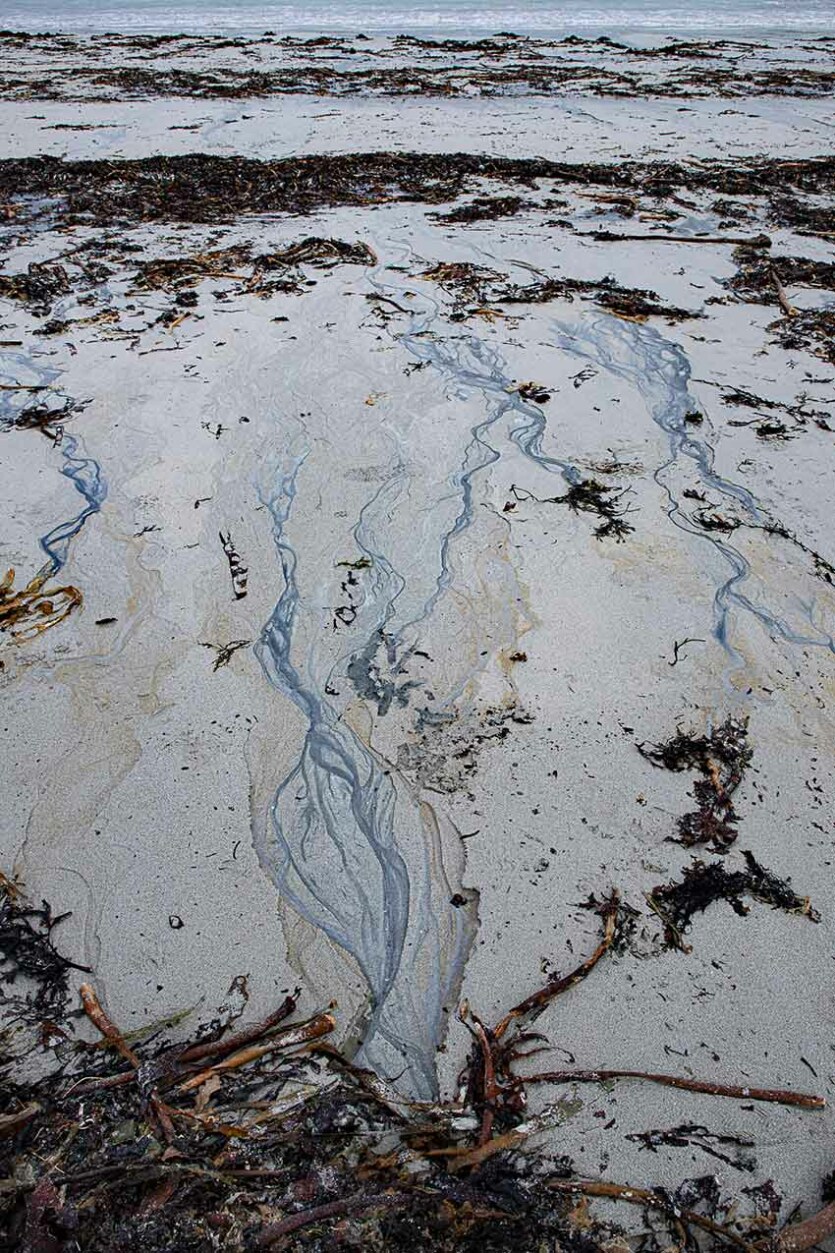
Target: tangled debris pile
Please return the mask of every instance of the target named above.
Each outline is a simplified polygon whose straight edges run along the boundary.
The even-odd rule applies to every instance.
[[[533,207],[531,202],[517,196],[501,196],[499,197],[479,197],[444,214],[433,215],[438,222],[456,224],[490,221],[509,216],[515,216],[526,209]]]
[[[13,987],[2,1045],[5,1082],[0,1107],[0,1248],[66,1253],[72,1250],[251,1250],[268,1248],[486,1250],[542,1247],[589,1253],[609,1246],[611,1227],[576,1210],[578,1197],[605,1197],[651,1211],[679,1238],[691,1243],[695,1232],[718,1246],[786,1252],[804,1249],[835,1228],[835,1205],[775,1236],[778,1202],[764,1226],[761,1212],[747,1216],[723,1203],[717,1191],[686,1180],[677,1190],[640,1188],[579,1177],[569,1159],[540,1158],[527,1141],[549,1124],[549,1113],[527,1115],[529,1087],[632,1079],[720,1097],[819,1109],[825,1102],[815,1095],[626,1070],[573,1070],[520,1074],[516,1067],[532,1040],[531,1024],[547,1005],[585,979],[616,944],[623,915],[617,892],[589,904],[601,917],[602,935],[593,953],[568,975],[552,979],[490,1027],[464,1005],[459,1014],[474,1039],[455,1102],[427,1104],[411,1101],[378,1076],[357,1068],[325,1040],[336,1024],[333,1007],[295,1023],[298,989],[261,1023],[228,1034],[229,1019],[206,1025],[189,1044],[165,1044],[159,1029],[130,1044],[105,1012],[91,984],[80,985],[83,1014],[101,1036],[100,1045],[73,1038],[78,1011],[69,1010],[68,962],[52,946],[53,919],[47,906],[31,910],[8,879],[0,879],[0,934],[4,981]],[[32,1081],[22,1074],[37,1045],[19,1046],[26,1029],[37,1029],[39,1044],[51,1043],[57,1068]],[[666,1237],[658,1229],[646,1235],[644,1248],[660,1249]]]
[[[139,288],[180,291],[191,290],[206,278],[227,278],[242,282],[247,290],[265,296],[278,288],[264,284],[264,276],[271,271],[291,271],[306,263],[321,268],[331,268],[339,264],[373,265],[377,262],[373,251],[361,240],[351,243],[341,240],[309,237],[284,248],[252,257],[251,247],[241,245],[178,257],[157,258],[142,262],[134,280]],[[288,277],[279,290],[296,293],[300,290],[300,278]],[[250,268],[248,275],[237,272],[247,264]]]
[[[757,248],[739,247],[733,253],[739,269],[728,285],[747,302],[780,306],[782,317],[770,326],[781,346],[790,350],[805,349],[835,365],[835,312],[829,308],[799,310],[789,301],[785,286],[832,291],[835,287],[835,264],[803,257],[767,255]]]
[[[494,292],[492,298],[502,304],[531,303],[543,303],[556,299],[572,300],[575,295],[591,296],[597,304],[616,315],[641,322],[650,316],[659,316],[672,323],[699,317],[699,312],[667,305],[661,300],[656,292],[645,289],[627,288],[620,285],[611,276],[600,280],[581,280],[570,278],[556,278],[521,286],[509,285]]]
[[[571,301],[577,295],[589,297],[602,308],[621,317],[641,322],[650,316],[660,316],[673,323],[700,316],[699,312],[667,305],[651,290],[622,287],[611,276],[600,280],[583,280],[571,278],[551,278],[525,285],[508,284],[501,275],[485,267],[468,262],[440,262],[421,273],[421,277],[436,281],[455,299],[453,320],[461,321],[472,316],[498,315],[500,305],[540,304],[559,299]]]

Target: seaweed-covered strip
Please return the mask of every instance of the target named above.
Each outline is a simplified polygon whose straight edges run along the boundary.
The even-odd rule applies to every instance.
[[[140,289],[158,289],[179,291],[192,288],[207,277],[234,279],[244,282],[248,290],[261,294],[272,290],[272,285],[264,285],[264,276],[271,271],[289,271],[306,264],[322,268],[331,268],[340,264],[374,265],[376,261],[373,251],[362,241],[349,243],[343,240],[308,237],[296,243],[269,253],[261,253],[253,257],[251,247],[242,245],[207,251],[179,257],[164,257],[142,262],[134,280]],[[296,281],[289,277],[282,285],[282,290],[299,291]],[[247,275],[239,272],[245,266],[249,268]]]
[[[273,161],[198,154],[125,160],[62,161],[56,158],[40,157],[0,160],[0,194],[15,207],[15,222],[22,223],[38,211],[38,198],[50,199],[49,212],[64,221],[102,225],[150,221],[211,222],[229,220],[243,213],[283,212],[305,214],[319,208],[342,205],[369,205],[399,200],[439,204],[452,201],[473,186],[475,180],[491,180],[532,188],[538,181],[637,190],[663,197],[677,189],[717,191],[728,195],[778,195],[788,190],[823,195],[835,193],[835,156],[793,161],[757,160],[730,165],[711,161],[694,166],[666,162],[602,164],[556,162],[540,158],[502,158],[466,153],[441,154],[376,152],[295,158]]]
[[[42,37],[25,40],[10,32],[0,43],[0,93],[10,99],[97,100],[152,98],[261,98],[312,92],[339,97],[360,95],[444,97],[479,94],[488,97],[515,94],[550,96],[582,92],[599,96],[661,98],[782,96],[809,97],[831,95],[835,79],[831,50],[823,38],[799,55],[794,50],[747,42],[675,42],[640,48],[606,39],[531,39],[506,34],[479,40],[438,40],[328,37],[305,39],[148,36]]]

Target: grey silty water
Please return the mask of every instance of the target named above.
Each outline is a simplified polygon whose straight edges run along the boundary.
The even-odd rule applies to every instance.
[[[536,456],[562,475],[566,483],[578,482],[582,476],[578,468],[568,461],[554,457],[545,458],[540,446],[546,419],[541,409],[520,397],[499,352],[476,335],[458,330],[454,340],[424,337],[441,313],[438,302],[414,284],[381,280],[378,275],[370,280],[376,291],[396,299],[410,297],[408,328],[397,333],[397,340],[419,364],[431,366],[441,375],[449,389],[464,395],[477,393],[483,396],[487,411],[483,419],[473,425],[461,462],[450,475],[449,490],[461,502],[453,526],[441,537],[437,575],[433,590],[417,615],[402,624],[400,635],[429,616],[451,582],[450,552],[456,538],[471,525],[473,517],[473,479],[500,459],[501,451],[488,440],[488,433],[504,419],[519,415],[520,420],[511,436],[527,454],[530,446],[536,450]]]
[[[451,888],[439,874],[437,818],[402,778],[347,726],[326,693],[359,655],[373,653],[384,632],[393,666],[407,636],[429,618],[452,583],[451,549],[473,522],[473,480],[500,457],[486,435],[501,419],[517,410],[534,422],[537,412],[509,390],[510,381],[496,352],[473,335],[451,344],[422,337],[439,314],[436,301],[416,288],[380,280],[379,274],[371,281],[376,290],[414,297],[402,343],[413,356],[441,371],[448,389],[485,396],[488,412],[471,427],[458,462],[448,476],[447,494],[458,502],[451,523],[435,535],[436,569],[427,597],[398,614],[405,581],[385,552],[385,517],[408,476],[397,454],[388,477],[365,504],[352,531],[358,548],[370,565],[357,615],[351,624],[351,645],[327,671],[320,673],[315,647],[308,650],[305,665],[295,665],[291,657],[299,600],[296,572],[298,559],[286,532],[306,451],[287,455],[265,500],[272,514],[285,587],[257,648],[269,681],[296,703],[308,722],[301,758],[275,794],[266,835],[258,841],[261,859],[288,904],[355,959],[368,985],[370,1000],[360,1057],[388,1074],[408,1069],[403,1083],[424,1097],[435,1093],[435,1052],[444,1028],[443,1008],[460,979],[474,927],[474,911],[450,905]],[[438,698],[438,708],[454,703],[472,672],[466,667]],[[577,472],[566,463],[569,478]]]

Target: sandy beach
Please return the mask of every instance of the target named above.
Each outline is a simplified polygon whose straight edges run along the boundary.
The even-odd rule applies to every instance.
[[[664,1071],[714,1083],[833,1095],[833,836],[835,292],[832,39],[617,41],[217,38],[0,36],[0,468],[0,682],[3,734],[0,869],[33,902],[69,915],[51,935],[59,952],[91,973],[69,971],[69,995],[86,978],[126,1034],[166,1020],[165,1041],[189,1040],[209,1020],[257,1022],[297,986],[305,1016],[337,1002],[332,1044],[411,1100],[452,1099],[474,1039],[462,1005],[488,1024],[596,951],[612,891],[620,894],[617,934],[601,966],[536,1017],[549,1051],[519,1069]],[[526,1112],[543,1152],[570,1159],[577,1176],[655,1188],[710,1175],[745,1239],[817,1209],[834,1158],[832,1113],[626,1082],[531,1087]],[[32,1045],[9,1001],[17,1052]],[[92,1024],[74,1018],[70,1031],[92,1041]]]

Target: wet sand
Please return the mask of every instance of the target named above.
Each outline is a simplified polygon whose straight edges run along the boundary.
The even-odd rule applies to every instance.
[[[0,620],[4,736],[1,868],[62,912],[61,949],[91,968],[111,1014],[127,1029],[191,1008],[189,1027],[213,1014],[236,975],[247,974],[252,1018],[300,983],[306,1010],[337,999],[341,1047],[413,1096],[450,1094],[471,1041],[455,1012],[465,1000],[488,1022],[595,948],[599,919],[583,903],[616,887],[635,912],[612,960],[538,1020],[554,1049],[547,1065],[672,1070],[715,1081],[831,1092],[833,569],[833,295],[832,174],[812,161],[831,152],[831,94],[790,85],[745,93],[743,71],[795,74],[811,55],[785,45],[734,52],[734,102],[700,78],[695,93],[664,95],[641,79],[626,100],[576,81],[559,90],[455,96],[389,90],[193,99],[115,84],[98,100],[77,44],[61,52],[5,47],[4,66],[31,61],[24,88],[4,89],[2,329],[2,570],[13,567],[16,589],[40,577],[25,614]],[[774,1178],[788,1214],[799,1200],[812,1209],[831,1161],[832,1116],[626,1085],[566,1089],[547,1145],[573,1158],[579,1172],[651,1185],[716,1172],[725,1196]],[[383,151],[548,159],[563,171],[467,173],[453,199],[427,174],[415,188],[390,185],[371,158],[344,197],[328,196],[309,211],[154,208],[119,195],[119,161],[197,153],[229,160],[216,177],[257,187],[252,162]],[[745,850],[820,913],[777,907],[752,892],[713,902],[679,935],[657,904],[697,860],[743,872]],[[639,1135],[685,1123],[746,1142],[722,1149],[710,1136],[647,1150]],[[709,741],[702,754],[665,770],[651,754],[679,733]],[[93,164],[69,177],[14,162],[41,155]],[[743,739],[743,759],[725,764],[714,737],[731,725]],[[623,52],[593,48],[594,71],[622,75]],[[755,162],[808,161],[812,170],[757,175]],[[815,42],[815,72],[832,73],[826,41]],[[694,51],[678,54],[676,73],[704,68]],[[184,169],[174,161],[152,177],[175,186]],[[605,185],[586,163],[624,169]],[[455,53],[431,50],[436,77]],[[140,54],[160,71],[160,48]]]

